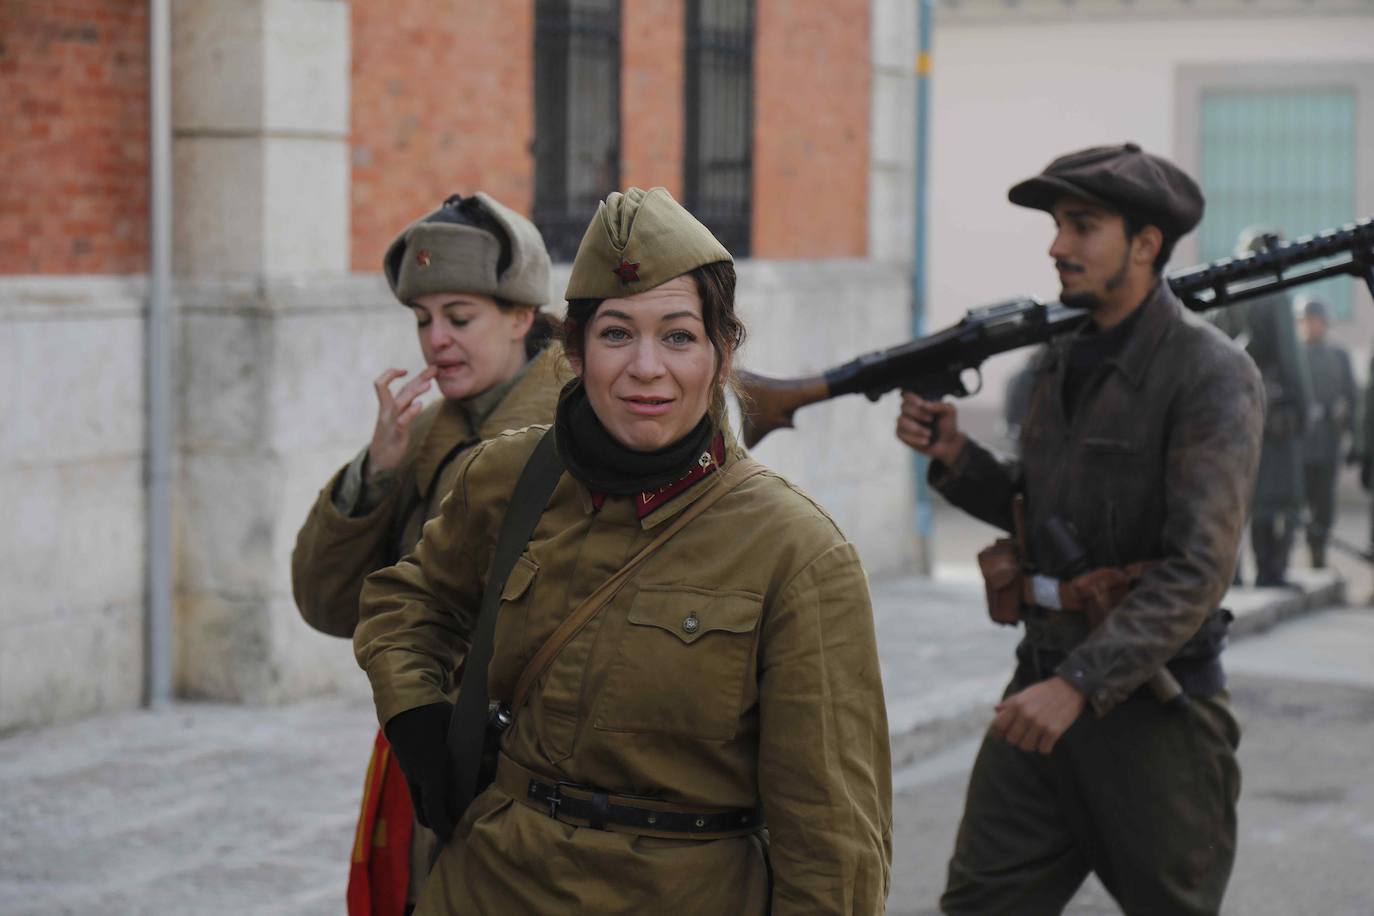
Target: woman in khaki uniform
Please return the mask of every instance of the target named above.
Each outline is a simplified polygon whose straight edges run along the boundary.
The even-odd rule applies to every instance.
[[[483,193],[469,197],[452,196],[439,209],[408,227],[390,246],[384,259],[385,275],[396,298],[414,313],[425,369],[394,393],[390,388],[406,371],[390,368],[374,381],[380,407],[371,443],[326,483],[300,532],[292,559],[293,591],[302,616],[314,629],[350,639],[357,623],[359,595],[365,576],[398,560],[415,546],[425,521],[436,514],[456,475],[458,454],[506,429],[552,420],[559,385],[570,376],[557,345],[547,346],[550,325],[536,310],[548,299],[549,256],[535,226]],[[350,911],[394,912],[417,892],[435,843],[428,831],[413,830],[404,785],[380,735],[368,779],[350,883]],[[419,399],[434,385],[443,397],[426,406]]]
[[[445,736],[450,719],[446,677],[465,657],[511,491],[546,429],[510,432],[474,449],[462,462],[451,496],[411,556],[367,579],[354,648],[373,685],[378,713],[425,814],[442,835],[452,830],[418,905],[417,913],[877,913],[883,910],[890,874],[891,790],[886,718],[866,579],[856,552],[821,508],[781,477],[766,470],[718,493],[749,459],[723,430],[723,390],[743,329],[733,309],[734,269],[728,252],[662,189],[610,194],[587,230],[571,274],[563,338],[578,380],[563,390],[553,431],[563,472],[502,592],[487,683],[491,698],[509,703],[521,672],[566,616],[699,499],[710,506],[638,566],[632,579],[552,658],[503,735],[495,781],[459,816]]]

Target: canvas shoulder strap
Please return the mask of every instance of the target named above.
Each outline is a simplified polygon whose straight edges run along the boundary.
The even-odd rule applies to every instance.
[[[530,660],[517,682],[511,704],[512,714],[518,712],[526,700],[533,685],[563,649],[631,577],[642,562],[687,525],[744,481],[765,471],[766,467],[751,458],[744,458],[732,465],[716,479],[715,486],[686,509],[662,532],[572,611]]]
[[[483,594],[478,620],[473,632],[447,737],[449,747],[455,760],[460,810],[466,810],[476,793],[488,715],[488,672],[501,594],[515,564],[525,549],[563,471],[562,462],[555,449],[555,437],[551,428],[543,435],[524,467],[513,491],[497,541],[491,567]]]

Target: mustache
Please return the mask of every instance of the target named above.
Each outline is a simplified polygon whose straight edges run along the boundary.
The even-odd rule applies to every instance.
[[[1086,269],[1081,265],[1060,259],[1056,259],[1054,263],[1056,267],[1059,271],[1073,273],[1082,273]]]

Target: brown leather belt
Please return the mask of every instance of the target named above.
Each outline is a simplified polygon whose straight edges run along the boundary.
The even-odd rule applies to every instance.
[[[1108,567],[1096,569],[1070,580],[1058,580],[1057,587],[1061,610],[1073,612],[1086,612],[1092,610],[1105,614],[1123,599],[1131,586],[1156,565],[1158,561],[1140,561],[1124,567]],[[1022,598],[1027,605],[1038,605],[1031,575],[1025,575],[1022,584]]]
[[[655,798],[608,793],[595,788],[553,779],[523,767],[502,753],[498,762],[495,785],[513,799],[556,820],[570,825],[658,838],[712,840],[743,836],[756,832],[763,826],[762,812],[757,809],[694,809],[670,804]]]

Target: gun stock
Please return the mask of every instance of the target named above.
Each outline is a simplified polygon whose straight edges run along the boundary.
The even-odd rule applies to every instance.
[[[1078,328],[1087,318],[1087,313],[1025,297],[969,311],[961,321],[934,334],[884,350],[866,354],[816,376],[791,379],[772,378],[741,370],[738,374],[744,443],[751,448],[774,429],[793,428],[793,414],[806,405],[851,393],[861,393],[873,400],[896,388],[918,391],[923,397],[966,396],[971,393],[961,381],[961,373],[978,369],[989,356],[1043,342]],[[1374,296],[1374,217],[1336,229],[1327,230],[1237,258],[1227,258],[1169,274],[1165,281],[1186,306],[1195,311],[1228,306],[1332,276],[1349,275],[1365,281]]]
[[[751,448],[772,430],[793,427],[793,413],[802,407],[828,399],[832,396],[824,376],[815,376],[793,379],[777,379],[742,370],[736,373],[736,383],[742,415],[742,433],[745,445]]]

